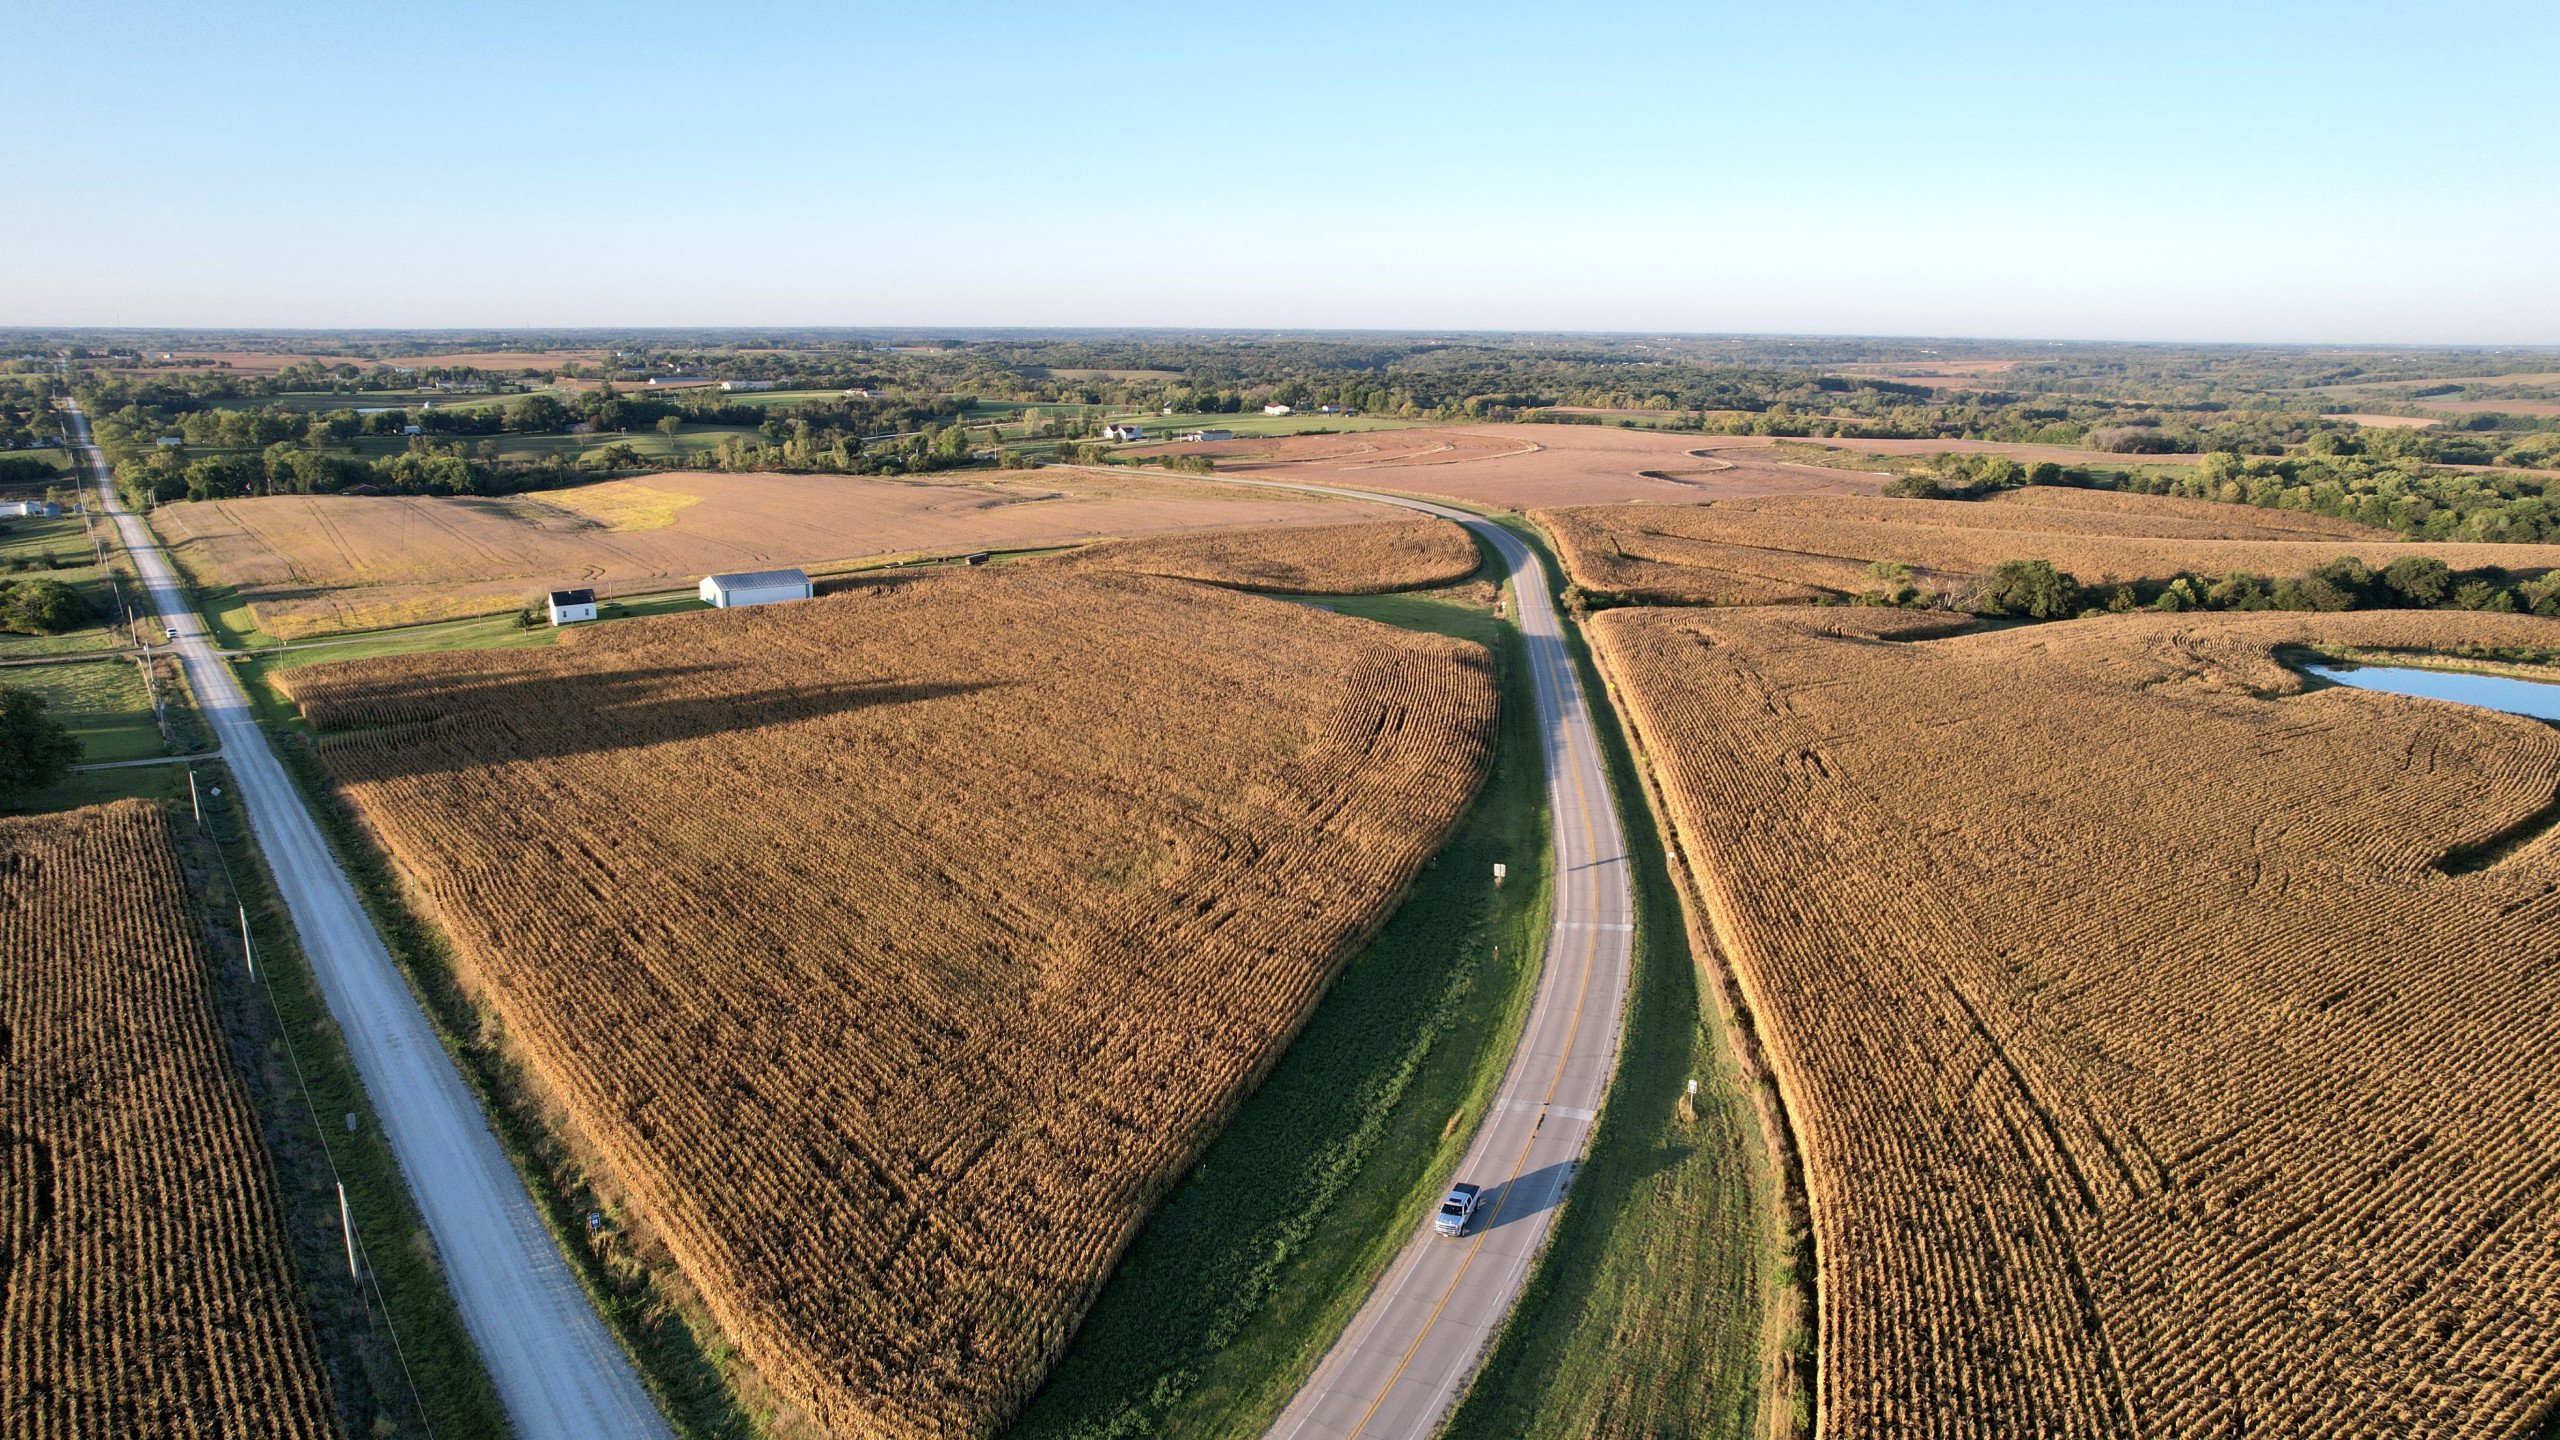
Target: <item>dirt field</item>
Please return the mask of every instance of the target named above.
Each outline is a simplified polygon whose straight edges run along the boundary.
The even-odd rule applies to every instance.
[[[2431,397],[2412,402],[2434,412],[2459,415],[2482,413],[2499,413],[2534,416],[2560,416],[2560,400],[2451,400]]]
[[[2379,569],[2405,554],[2436,555],[2457,571],[2492,566],[2527,572],[2560,566],[2560,546],[2413,542],[2347,522],[2292,512],[2109,492],[2038,486],[1978,502],[1819,496],[1735,500],[1700,506],[1623,505],[1536,511],[1574,582],[1598,593],[1655,603],[1786,604],[1876,589],[1866,567],[1876,561],[1900,562],[1923,587],[1949,592],[2007,559],[2047,559],[2085,584],[2118,584],[2190,573],[2214,578],[2239,569],[2271,578],[2288,578],[2346,554]]]
[[[228,370],[247,376],[272,376],[292,365],[309,362],[326,367],[348,364],[369,370],[376,362],[361,357],[313,354],[175,350],[166,352],[147,348],[142,352],[149,364],[145,368],[119,371],[130,374],[148,374],[154,368],[165,370],[175,365]],[[164,352],[170,357],[166,362],[159,358]]]
[[[1668,795],[1679,838],[1769,1051],[1805,1158],[1820,1260],[1820,1410],[1828,1437],[2534,1436],[2560,1389],[2560,1110],[2549,1104],[2560,1009],[2560,840],[2549,830],[2560,745],[2551,726],[2471,708],[2303,684],[2269,649],[2303,639],[2420,648],[2464,641],[2560,646],[2560,623],[2505,615],[2114,617],[1932,640],[1929,618],[1869,611],[1610,611],[1594,621],[1596,644]]]
[[[0,1202],[0,1434],[12,1437],[336,1437],[341,1431],[292,1270],[273,1175],[249,1101],[215,1020],[195,918],[164,817],[154,805],[126,801],[35,818],[0,819]]]
[[[2436,422],[2432,419],[2424,416],[2404,416],[2361,413],[2336,413],[2324,417],[2333,420],[2345,421],[2366,428],[2409,429],[2424,428]]]
[[[609,357],[605,350],[565,350],[549,352],[513,351],[471,352],[389,357],[379,363],[419,368],[442,367],[467,367],[490,371],[509,372],[530,369],[554,371],[572,362],[588,365],[600,364]]]
[[[1453,583],[1475,573],[1482,561],[1475,542],[1459,526],[1432,517],[1347,524],[1219,532],[1108,543],[1072,553],[1076,566],[1199,581],[1251,590],[1300,594],[1375,594]]]
[[[1337,523],[1381,510],[1356,504],[1106,472],[1003,472],[944,482],[805,475],[686,472],[503,498],[293,496],[176,504],[153,511],[152,522],[189,570],[210,583],[239,587],[263,631],[284,638],[505,611],[552,587],[587,585],[608,596],[684,587],[707,573],[841,562],[902,554],[1055,545],[1090,539],[1226,526]]]
[[[2170,465],[2199,463],[2203,456],[2195,454],[2139,455],[2062,446],[1958,439],[1789,439],[1788,444],[1811,445],[1848,452],[1894,456],[1932,455],[1942,453],[1997,454],[2027,463],[2046,461],[2064,465],[2093,465],[2119,469],[2152,464]],[[1746,446],[1771,443],[1747,438],[1737,442]]]
[[[1486,763],[1495,699],[1481,648],[1200,585],[1047,566],[940,573],[795,604],[631,621],[580,632],[558,649],[414,656],[298,669],[285,677],[317,728],[321,760],[430,902],[456,945],[461,973],[608,1172],[615,1217],[667,1251],[760,1376],[831,1435],[985,1436],[1026,1400],[1139,1222],[1276,1056],[1349,948],[1382,918],[1464,808]]]
[[[1642,500],[1676,504],[1750,495],[1871,492],[1883,479],[1781,460],[1767,441],[1671,434],[1597,426],[1532,424],[1435,428],[1136,447],[1129,454],[1205,454],[1215,457],[1221,473],[1255,475],[1417,494],[1500,508]]]

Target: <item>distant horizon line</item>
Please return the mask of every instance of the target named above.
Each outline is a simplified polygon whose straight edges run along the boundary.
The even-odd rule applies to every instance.
[[[1711,331],[1473,327],[1225,325],[991,325],[755,323],[692,324],[340,325],[335,326],[0,324],[0,338],[190,336],[237,338],[336,337],[442,337],[483,339],[590,336],[855,336],[900,338],[1181,336],[1188,337],[1385,337],[1404,339],[1522,338],[1809,343],[1872,342],[2063,348],[2077,346],[2364,351],[2560,351],[2560,341],[2228,340],[1930,334],[1838,331]]]

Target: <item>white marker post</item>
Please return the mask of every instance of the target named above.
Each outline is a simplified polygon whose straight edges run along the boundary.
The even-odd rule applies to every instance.
[[[197,825],[202,825],[201,798],[195,771],[190,767],[188,771],[191,804]]]
[[[352,1225],[351,1211],[344,1190],[343,1182],[339,1182],[336,1187],[341,1211],[342,1225],[351,1278],[361,1289],[362,1277],[358,1263]]]
[[[1494,882],[1497,888],[1501,887],[1507,875],[1507,865],[1502,862],[1495,862],[1492,867]]]
[[[244,956],[250,978],[255,979],[254,951],[251,939],[248,920],[243,906],[239,910]]]

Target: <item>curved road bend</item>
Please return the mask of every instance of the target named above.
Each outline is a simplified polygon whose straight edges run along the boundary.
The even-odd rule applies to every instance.
[[[176,648],[224,756],[313,970],[443,1262],[450,1289],[520,1440],[673,1440],[628,1359],[598,1317],[392,959],[287,773],[268,745],[238,681],[215,649],[151,533],[118,501],[87,423],[74,406],[71,417],[79,450],[165,625],[178,630]]]
[[[1627,992],[1633,907],[1622,829],[1588,707],[1539,560],[1527,546],[1497,525],[1461,510],[1411,498],[1329,486],[1209,477],[1227,483],[1296,490],[1389,504],[1455,521],[1490,542],[1509,571],[1531,671],[1548,772],[1557,882],[1546,960],[1523,1034],[1494,1104],[1456,1176],[1486,1187],[1477,1219],[1462,1238],[1439,1238],[1426,1217],[1340,1338],[1270,1431],[1271,1440],[1414,1440],[1432,1434],[1474,1375],[1489,1342],[1513,1307],[1580,1161],[1615,1064]]]

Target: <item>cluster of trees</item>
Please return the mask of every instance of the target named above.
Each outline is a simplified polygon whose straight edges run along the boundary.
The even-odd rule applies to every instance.
[[[24,449],[54,443],[58,438],[58,427],[50,410],[50,399],[54,386],[50,376],[13,375],[0,377],[0,451]]]
[[[2440,470],[2412,455],[2308,448],[2304,453],[2281,457],[2248,457],[2217,451],[2192,467],[2147,469],[2118,476],[2096,471],[2089,480],[2108,488],[2298,510],[2352,520],[2430,540],[2535,543],[2560,537],[2560,506],[2549,493],[2552,477],[2505,471]]]
[[[79,627],[91,618],[91,607],[75,587],[51,578],[32,578],[0,582],[0,630],[24,634],[60,634]]]
[[[2426,458],[2431,446],[2408,431],[2374,431],[2359,435],[2317,434],[2298,453],[2277,458],[2216,451],[2192,466],[2114,469],[2019,461],[1992,454],[1950,454],[1931,457],[1922,467],[1887,482],[1886,495],[1971,500],[2024,485],[2063,485],[2210,500],[2323,514],[2435,541],[2538,543],[2560,537],[2560,499],[2551,494],[2552,476],[2512,472],[2439,469]]]
[[[2452,609],[2560,616],[2560,570],[2521,579],[2502,571],[2455,572],[2439,558],[2406,555],[2378,572],[2354,557],[2340,557],[2294,577],[2273,578],[2239,570],[2215,578],[2190,574],[2123,585],[2091,587],[2042,558],[2003,561],[1960,595],[1939,596],[1913,589],[1907,567],[1880,561],[1869,570],[1878,587],[1855,597],[1864,604],[1948,605],[1983,616],[2043,620],[2148,609],[2162,612],[2279,610],[2321,612],[2373,609]]]
[[[13,686],[0,686],[0,807],[14,808],[30,797],[60,782],[82,758],[83,742],[48,712],[47,700],[35,691]]]

